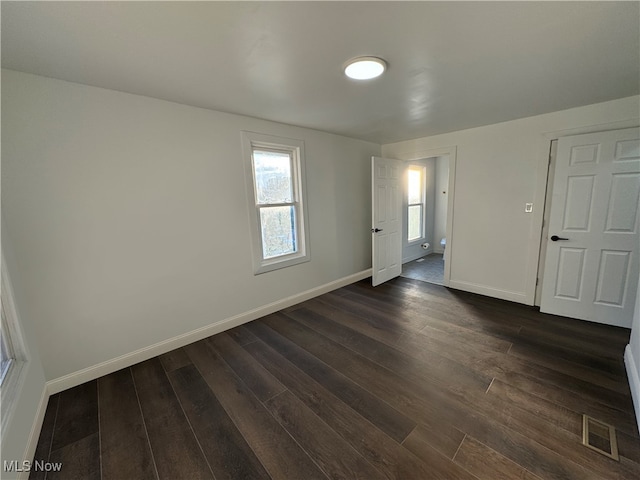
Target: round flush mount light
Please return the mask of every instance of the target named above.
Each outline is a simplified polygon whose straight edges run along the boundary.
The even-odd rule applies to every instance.
[[[358,80],[366,80],[375,78],[381,75],[386,69],[387,65],[384,60],[376,57],[364,56],[366,57],[359,57],[352,59],[345,63],[344,68],[345,74],[350,78]]]

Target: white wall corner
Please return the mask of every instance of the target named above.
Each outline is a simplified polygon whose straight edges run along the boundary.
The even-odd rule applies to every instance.
[[[637,422],[639,431],[640,431],[640,373],[635,365],[638,365],[633,356],[632,350],[630,345],[627,345],[625,349],[624,359],[630,388]]]

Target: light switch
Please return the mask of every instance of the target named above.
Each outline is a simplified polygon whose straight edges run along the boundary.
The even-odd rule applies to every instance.
[[[533,203],[525,203],[525,213],[532,213],[533,211]]]

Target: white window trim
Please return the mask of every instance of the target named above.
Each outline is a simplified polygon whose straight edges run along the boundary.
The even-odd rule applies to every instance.
[[[254,274],[260,274],[310,261],[308,223],[308,214],[307,210],[304,141],[244,131],[241,131],[248,206],[250,217],[251,245],[252,245]],[[294,199],[298,212],[296,226],[298,252],[269,259],[263,259],[263,254],[260,215],[260,208],[257,203],[253,166],[253,151],[257,148],[272,149],[291,152],[293,160],[292,179],[293,177]]]
[[[2,405],[1,410],[1,416],[2,442],[6,433],[8,424],[13,415],[26,373],[26,366],[28,358],[28,353],[24,342],[24,338],[18,321],[18,317],[14,301],[13,291],[7,271],[4,255],[2,255],[1,264],[1,307],[4,311],[8,336],[15,360],[10,367],[2,383],[0,401]]]
[[[419,243],[423,243],[426,238],[426,166],[422,165],[408,165],[407,172],[412,169],[421,171],[421,203],[409,204],[408,201],[408,193],[405,199],[407,203],[407,229],[406,233],[407,237],[407,245],[411,246]],[[411,240],[408,237],[408,217],[409,207],[413,206],[416,205],[421,205],[422,207],[421,236]],[[408,183],[407,185],[407,192],[408,190]]]

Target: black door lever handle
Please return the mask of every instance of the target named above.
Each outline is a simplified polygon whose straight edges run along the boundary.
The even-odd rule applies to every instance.
[[[565,241],[569,240],[568,238],[558,237],[560,236],[554,235],[550,237],[551,241]]]
[[[373,228],[371,229],[372,233],[375,233],[383,231],[383,229],[375,228]]]

